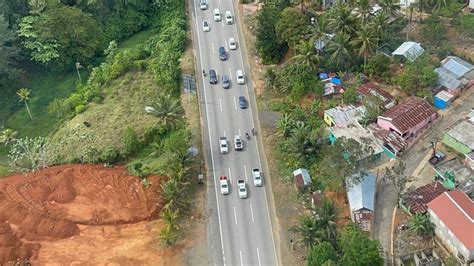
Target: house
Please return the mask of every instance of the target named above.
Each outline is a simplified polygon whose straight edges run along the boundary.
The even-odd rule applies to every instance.
[[[434,166],[435,174],[435,178],[442,181],[444,187],[452,189],[456,187],[458,183],[459,184],[463,184],[470,180],[474,180],[474,175],[471,169],[467,167],[461,160],[457,158],[453,158],[453,159],[446,161]]]
[[[474,150],[474,123],[469,119],[463,119],[457,122],[449,131],[447,131],[444,135],[442,140],[443,144],[449,147],[462,154],[469,153]]]
[[[363,128],[358,122],[354,121],[344,126],[336,126],[329,128],[329,140],[331,144],[334,144],[338,139],[343,137],[347,139],[352,139],[363,145],[366,144],[372,148],[372,154],[368,154],[363,158],[359,159],[364,159],[370,156],[374,159],[380,159],[383,154],[383,150],[381,146],[380,146],[375,138],[372,134],[370,130]]]
[[[438,87],[447,91],[454,95],[459,95],[464,89],[474,85],[474,66],[471,64],[457,57],[449,56],[442,61],[441,62],[441,67],[435,69],[435,71],[438,75]]]
[[[344,126],[351,122],[356,121],[362,118],[365,112],[365,107],[361,105],[357,107],[353,105],[346,106],[338,106],[324,111],[324,120],[328,126],[332,127],[333,126]]]
[[[347,194],[350,208],[351,218],[354,223],[355,223],[364,231],[370,232],[372,228],[372,224],[374,216],[375,204],[376,180],[376,176],[372,173],[367,173],[358,184],[350,184],[350,179],[346,179]]]
[[[435,235],[447,249],[451,251],[453,255],[459,259],[461,263],[468,264],[474,261],[474,202],[463,192],[459,190],[454,190],[449,192],[445,192],[433,200],[428,205],[428,212],[430,217],[430,221],[435,225]]]
[[[400,198],[399,204],[403,210],[414,214],[419,212],[422,213],[426,213],[427,209],[428,209],[427,204],[434,199],[443,193],[443,192],[448,191],[439,180],[415,189],[404,194]]]
[[[372,133],[379,144],[383,149],[385,154],[391,158],[396,158],[402,154],[408,148],[408,144],[402,137],[395,133],[384,129],[377,125],[378,124],[373,123],[368,126],[368,128]]]
[[[454,98],[454,95],[453,95],[446,91],[443,90],[441,91],[435,95],[434,100],[434,106],[439,109],[446,109],[446,108],[451,102]]]
[[[302,190],[311,186],[312,184],[311,175],[310,177],[308,170],[306,169],[300,168],[294,171],[293,172],[294,178],[296,187],[300,190]]]
[[[385,113],[377,118],[377,124],[382,128],[390,132],[394,132],[403,138],[410,146],[420,136],[424,129],[429,128],[438,117],[435,109],[425,100],[415,96],[410,96],[394,107],[384,112]]]
[[[421,250],[413,253],[402,256],[396,259],[396,265],[399,266],[411,265],[422,266],[442,266],[443,264],[441,258],[432,247],[427,249]]]
[[[370,82],[360,86],[358,89],[358,97],[361,102],[365,97],[375,96],[383,102],[385,110],[386,109],[388,109],[394,106],[395,106],[395,100],[393,96],[389,93],[382,89],[377,85],[374,83]]]
[[[420,43],[412,42],[405,42],[397,48],[392,54],[394,56],[402,56],[408,60],[413,62],[414,61],[421,55],[423,54],[425,50],[421,47]]]

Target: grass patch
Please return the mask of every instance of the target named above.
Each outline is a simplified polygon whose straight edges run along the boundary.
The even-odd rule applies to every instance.
[[[125,49],[132,49],[136,47],[137,45],[144,44],[148,38],[152,36],[155,32],[151,29],[148,29],[135,34],[118,45],[118,47],[119,51]]]

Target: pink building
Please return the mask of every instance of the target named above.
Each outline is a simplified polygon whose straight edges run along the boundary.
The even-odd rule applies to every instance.
[[[411,145],[421,134],[424,129],[432,125],[432,124],[437,118],[436,110],[426,101],[416,96],[411,96],[406,99],[396,106],[388,110],[382,115],[377,118],[377,123],[380,127],[390,132],[393,132],[400,136]]]

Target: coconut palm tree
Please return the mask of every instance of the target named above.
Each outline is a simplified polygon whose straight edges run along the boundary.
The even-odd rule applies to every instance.
[[[163,127],[169,130],[173,130],[177,128],[182,125],[183,121],[184,111],[180,104],[180,100],[174,98],[168,94],[160,94],[157,99],[152,105],[152,110],[150,113],[155,116],[159,119],[158,123]]]
[[[334,36],[328,44],[327,50],[330,54],[330,59],[335,65],[337,69],[342,69],[350,63],[351,59],[351,52],[352,48],[349,35],[345,33],[339,33]]]
[[[179,183],[177,180],[173,179],[169,179],[169,180],[161,184],[162,192],[163,190],[162,197],[164,201],[168,206],[174,210],[180,209],[186,207],[187,203],[187,199],[182,195],[186,194],[184,192],[185,188],[183,185],[183,183]]]
[[[28,105],[28,101],[30,98],[29,99],[30,94],[30,90],[26,88],[21,88],[16,92],[19,98],[19,102],[24,102],[28,113],[31,119],[33,119],[33,118]]]
[[[328,26],[333,30],[331,31],[338,35],[344,33],[350,35],[355,32],[355,18],[351,15],[351,11],[347,5],[342,3],[338,3],[332,8],[330,12]]]
[[[379,41],[383,40],[386,36],[389,23],[388,22],[389,18],[388,14],[384,12],[380,12],[375,16],[371,19],[370,25],[376,35],[377,39],[377,49],[379,45]]]
[[[299,45],[296,46],[296,48],[297,54],[290,60],[293,62],[300,64],[306,65],[312,69],[313,70],[317,70],[320,59],[319,55],[316,50],[314,46],[314,42],[310,41],[301,41]]]
[[[371,7],[369,1],[370,0],[358,0],[357,2],[357,6],[358,12],[362,21],[360,21],[364,24],[367,18],[370,13]]]
[[[6,146],[11,143],[16,139],[17,131],[15,131],[11,129],[6,129],[0,132],[0,143],[4,144]]]
[[[434,226],[429,219],[428,214],[417,213],[412,216],[408,222],[409,227],[411,231],[418,235],[423,236],[428,236],[432,237],[434,234]]]
[[[168,226],[172,227],[172,229],[177,230],[179,229],[178,223],[179,214],[178,216],[179,210],[172,210],[170,207],[166,206],[161,210],[160,215],[160,216],[165,222]]]
[[[334,246],[336,243],[336,239],[337,227],[336,223],[338,219],[338,210],[332,201],[328,200],[325,200],[320,208],[316,208],[316,216],[318,220],[318,225],[319,229],[327,240],[331,242]]]
[[[398,11],[400,10],[400,6],[397,4],[395,4],[394,0],[379,0],[378,2],[379,6],[383,9],[381,10],[390,16],[388,17],[392,16],[397,17],[398,15]]]
[[[378,38],[377,38],[375,33],[374,31],[370,26],[365,24],[366,25],[361,25],[357,31],[356,32],[356,37],[351,40],[351,44],[355,47],[358,47],[358,54],[364,57],[364,71],[365,73],[367,59],[375,50]]]
[[[320,232],[318,227],[318,223],[315,217],[309,215],[305,215],[300,218],[299,223],[296,227],[293,228],[293,231],[299,233],[300,237],[298,240],[298,242],[302,243],[305,247],[310,248],[319,243],[322,241],[321,232]]]

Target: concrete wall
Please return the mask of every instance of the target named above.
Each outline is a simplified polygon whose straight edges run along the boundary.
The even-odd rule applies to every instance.
[[[458,254],[462,254],[462,255],[466,261],[473,260],[474,258],[474,250],[469,251],[459,240],[446,226],[430,208],[428,211],[430,217],[430,221],[435,225],[435,234],[448,249],[452,252],[455,257],[458,257]]]
[[[470,152],[471,150],[468,146],[458,141],[452,137],[447,133],[445,133],[442,140],[443,144],[452,148],[458,152],[462,154],[465,154]]]

